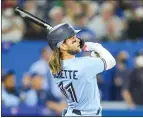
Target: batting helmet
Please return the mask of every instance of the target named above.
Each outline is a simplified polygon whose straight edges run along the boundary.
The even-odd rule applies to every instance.
[[[69,38],[73,36],[81,30],[74,30],[72,26],[66,23],[62,23],[64,24],[60,24],[56,26],[51,30],[49,32],[47,37],[48,41],[48,43],[50,47],[52,50],[56,49],[57,46],[58,48],[60,44],[63,43],[64,40]],[[83,48],[84,44],[84,40],[80,39],[80,47]]]

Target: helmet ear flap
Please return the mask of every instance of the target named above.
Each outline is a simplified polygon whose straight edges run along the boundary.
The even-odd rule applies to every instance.
[[[80,48],[83,48],[85,43],[85,41],[83,39],[79,38],[78,38],[80,41]]]

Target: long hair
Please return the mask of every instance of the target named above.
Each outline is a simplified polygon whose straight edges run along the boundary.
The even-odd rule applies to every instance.
[[[61,71],[62,67],[62,63],[61,58],[62,56],[59,48],[56,48],[53,52],[50,58],[49,64],[50,68],[51,69],[53,74],[56,74]]]

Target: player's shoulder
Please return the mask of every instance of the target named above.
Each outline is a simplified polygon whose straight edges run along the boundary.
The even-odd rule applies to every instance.
[[[86,61],[94,60],[98,59],[90,56],[83,56],[85,57],[80,57],[80,61]]]
[[[92,65],[96,65],[100,63],[104,63],[103,62],[101,58],[97,58],[89,56],[84,56],[86,57],[82,57],[79,59],[78,60],[79,63],[85,66],[87,65],[88,66]]]
[[[76,61],[80,63],[86,64],[90,62],[91,61],[95,61],[96,59],[90,56],[84,56],[86,57],[82,57],[76,58]]]

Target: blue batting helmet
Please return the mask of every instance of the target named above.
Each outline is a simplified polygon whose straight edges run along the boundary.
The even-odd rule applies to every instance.
[[[73,36],[81,30],[74,30],[72,26],[70,24],[64,23],[62,24],[60,24],[56,26],[50,30],[47,37],[48,41],[48,43],[51,49],[53,50],[57,48],[57,46],[58,48],[61,41],[61,44],[64,40],[69,38]],[[82,48],[84,45],[84,40],[80,39],[80,47]]]

